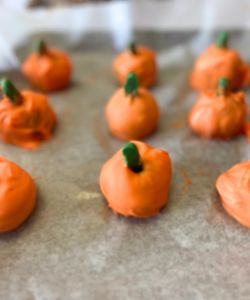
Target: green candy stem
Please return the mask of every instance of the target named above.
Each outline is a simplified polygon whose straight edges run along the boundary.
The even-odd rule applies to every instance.
[[[37,51],[39,55],[43,55],[47,53],[48,52],[48,48],[46,44],[43,40],[39,40],[37,44]]]
[[[127,78],[126,82],[124,86],[125,92],[128,95],[133,95],[133,96],[137,94],[138,84],[138,80],[137,75],[133,73],[129,73],[127,77]]]
[[[137,50],[136,43],[134,42],[130,42],[128,47],[131,53],[133,54],[137,54]]]
[[[135,172],[141,172],[142,170],[142,166],[141,162],[140,155],[136,146],[134,143],[128,142],[130,143],[125,144],[122,149],[122,152],[126,166]]]
[[[219,48],[226,48],[228,43],[228,33],[226,32],[220,32],[218,35],[216,43]]]
[[[1,81],[0,79],[0,86],[4,95],[10,100],[13,104],[18,105],[22,103],[22,96],[21,94],[13,84],[10,80],[6,79],[2,79]]]
[[[226,78],[223,77],[219,79],[218,83],[218,87],[216,92],[217,96],[221,95],[225,95],[227,93],[229,85],[229,80]]]

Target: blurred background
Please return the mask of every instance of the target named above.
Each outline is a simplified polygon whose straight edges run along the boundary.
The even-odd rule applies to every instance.
[[[77,4],[81,3],[92,2],[102,1],[100,0],[32,0],[28,2],[29,7],[48,6],[52,6],[67,5]]]
[[[0,0],[0,69],[18,66],[18,59],[15,48],[25,44],[29,38],[35,35],[54,34],[64,35],[64,47],[76,47],[82,44],[97,48],[111,47],[117,51],[123,49],[131,39],[138,38],[142,41],[159,48],[166,42],[169,46],[179,44],[188,40],[191,41],[191,48],[195,55],[213,39],[213,32],[223,29],[240,33],[249,29],[250,25],[249,15],[250,11],[250,0],[237,1],[233,0],[157,0],[105,1],[95,0],[89,1],[83,0]],[[165,33],[167,38],[163,39]]]

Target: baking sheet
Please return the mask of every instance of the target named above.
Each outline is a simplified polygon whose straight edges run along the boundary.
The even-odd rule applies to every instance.
[[[98,178],[101,165],[124,144],[110,136],[107,130],[103,114],[105,103],[117,87],[111,71],[111,63],[115,54],[106,35],[91,35],[75,48],[69,49],[74,65],[74,74],[71,87],[66,91],[49,95],[50,102],[58,116],[58,125],[53,139],[35,151],[27,151],[13,146],[0,144],[0,154],[24,167],[34,178],[38,186],[39,192],[36,210],[29,220],[15,232],[0,235],[0,299],[38,300],[71,299],[193,299],[249,299],[250,253],[250,232],[225,214],[214,189],[214,183],[218,175],[234,164],[249,157],[249,146],[243,136],[229,142],[207,141],[194,136],[186,126],[186,115],[196,96],[188,87],[187,78],[196,50],[201,51],[201,36],[206,44],[214,36],[198,35],[194,32],[178,33],[164,33],[140,32],[136,34],[137,40],[157,48],[160,72],[158,86],[152,90],[161,108],[161,118],[158,132],[144,141],[168,151],[173,161],[173,176],[168,204],[157,217],[146,220],[119,217],[112,213],[99,191]],[[241,49],[244,57],[249,60],[245,45],[249,44],[249,34],[236,32],[232,36],[232,45]],[[29,86],[16,70],[7,74],[20,88]],[[64,47],[64,36],[47,36],[55,45]],[[21,60],[29,51],[27,43],[16,51]],[[96,48],[96,40],[103,42]]]

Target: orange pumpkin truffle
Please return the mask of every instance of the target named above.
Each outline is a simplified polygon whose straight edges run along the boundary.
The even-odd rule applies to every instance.
[[[154,85],[156,81],[157,73],[156,56],[154,51],[148,48],[141,46],[136,46],[135,43],[131,43],[129,49],[128,49],[121,53],[114,59],[113,64],[113,70],[118,81],[122,86],[126,80],[129,73],[135,73],[138,77],[140,86],[149,87]]]
[[[219,78],[224,77],[228,78],[230,82],[231,86],[233,90],[240,88],[249,84],[250,80],[250,69],[248,65],[244,62],[243,62],[238,53],[234,50],[227,47],[227,42],[228,38],[227,33],[223,32],[218,36],[217,44],[210,46],[197,60],[194,67],[190,77],[190,83],[193,88],[202,91],[215,91]]]
[[[0,157],[0,224],[0,233],[10,231],[16,228],[26,220],[33,210],[36,200],[36,187],[34,182],[30,175],[13,162],[9,161],[2,157]]]
[[[33,85],[46,92],[57,91],[66,88],[69,84],[71,76],[71,63],[68,55],[65,53],[56,49],[52,49],[48,48],[44,42],[40,41],[38,45],[38,49],[37,52],[30,54],[24,62],[22,66],[22,71],[23,73],[31,83]]]
[[[238,221],[238,222],[247,227],[250,227],[250,161],[246,161],[238,164],[234,166],[224,173],[220,175],[216,182],[216,187],[218,192],[220,196],[224,207],[228,214]]]
[[[168,192],[171,179],[171,161],[168,153],[162,150],[156,149],[142,142],[135,141],[127,144],[120,150],[109,160],[104,165],[101,171],[100,178],[100,187],[102,192],[113,211],[121,215],[145,218],[158,214],[162,207],[164,207],[168,200]]]
[[[218,90],[214,93],[205,93],[201,94],[191,110],[188,121],[191,128],[195,133],[205,138],[210,138],[229,139],[239,134],[244,132],[245,122],[246,122],[247,108],[245,101],[243,92],[238,92],[234,93],[227,90],[228,82],[226,79],[222,78],[219,82]]]
[[[38,147],[42,141],[50,139],[56,120],[55,114],[49,104],[46,96],[28,90],[19,92],[10,81],[5,79],[0,82],[3,93],[5,96],[0,103],[0,139],[6,143],[12,144],[29,149],[33,149]]]
[[[105,112],[109,129],[113,135],[121,139],[127,140],[136,139],[141,139],[151,134],[156,130],[159,118],[159,109],[157,103],[151,93],[144,88],[138,86],[137,76],[131,72],[128,76],[125,86],[116,91],[107,104]]]

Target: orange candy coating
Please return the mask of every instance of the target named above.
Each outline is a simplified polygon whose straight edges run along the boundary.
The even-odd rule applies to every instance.
[[[195,89],[202,91],[212,92],[216,89],[218,81],[221,77],[227,78],[230,82],[231,89],[235,90],[241,87],[245,86],[250,83],[250,69],[248,65],[242,61],[239,55],[235,50],[225,47],[221,48],[216,45],[212,45],[198,58],[196,62],[190,77],[190,85]]]
[[[13,162],[9,161],[2,157],[0,157],[0,231],[1,233],[13,230],[16,228],[26,220],[33,210],[35,205],[36,199],[36,187],[34,182],[30,175]]]
[[[0,101],[0,139],[6,143],[13,144],[28,149],[35,149],[40,145],[42,141],[50,139],[55,125],[56,119],[55,113],[53,111],[48,102],[47,97],[41,94],[28,91],[21,91],[22,103],[18,105],[12,104],[6,96]]]
[[[67,54],[63,52],[56,49],[48,49],[46,53],[43,54],[35,53],[30,54],[24,62],[21,69],[23,73],[31,83],[33,85],[46,92],[57,91],[66,88],[69,84],[71,76],[71,69],[72,69],[70,60]]]
[[[222,201],[222,203],[227,213],[243,225],[250,228],[250,161],[245,161],[237,164],[224,173],[220,175],[216,182],[216,187]]]
[[[101,170],[100,177],[100,187],[103,194],[107,200],[108,204],[114,212],[126,216],[130,216],[144,218],[153,216],[159,213],[162,207],[164,207],[168,200],[168,192],[172,173],[171,160],[167,152],[152,147],[144,143],[137,141],[133,141],[137,148],[141,158],[142,168],[142,172],[135,172],[126,166],[121,149],[105,163]]]
[[[246,120],[247,111],[247,107],[245,101],[243,92],[231,93],[227,93],[223,95],[216,96],[214,92],[212,93],[205,93],[200,95],[197,101],[192,108],[189,115],[188,121],[191,128],[195,133],[205,138],[229,139],[239,134],[244,132],[244,128]]]
[[[157,103],[151,93],[142,87],[138,89],[137,95],[126,95],[126,94],[123,88],[121,88],[113,95],[109,101],[106,106],[105,113],[109,129],[113,135],[121,139],[126,140],[137,139],[141,139],[151,134],[156,130],[159,118],[159,109]]]
[[[126,80],[129,73],[135,73],[138,77],[140,86],[148,87],[152,86],[156,83],[157,71],[156,57],[155,52],[150,49],[140,46],[136,46],[136,54],[132,53],[130,50],[126,50],[121,53],[117,55],[113,62],[113,70],[118,81],[122,86]]]

